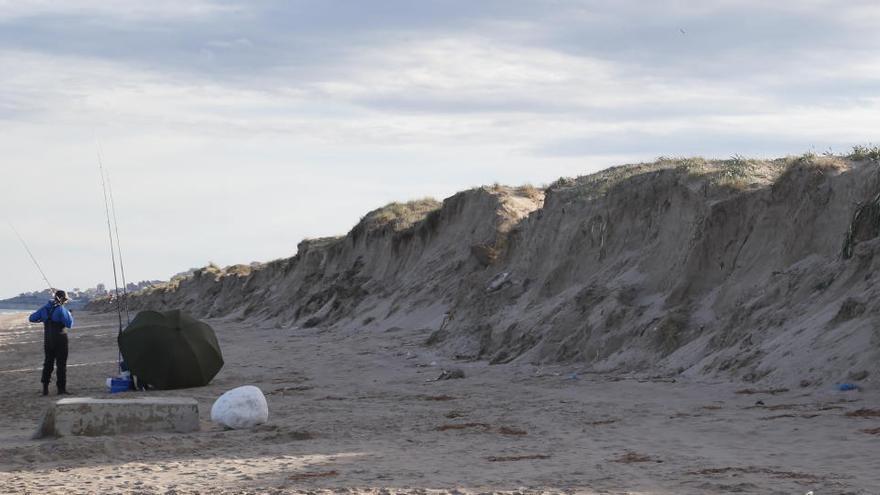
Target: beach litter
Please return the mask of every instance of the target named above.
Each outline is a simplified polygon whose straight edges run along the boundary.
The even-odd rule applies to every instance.
[[[465,378],[465,374],[463,370],[457,368],[455,369],[443,369],[440,375],[434,381],[457,379],[461,379]]]
[[[495,292],[503,288],[510,283],[510,275],[508,272],[504,272],[497,275],[490,280],[486,288],[486,292],[489,293]]]

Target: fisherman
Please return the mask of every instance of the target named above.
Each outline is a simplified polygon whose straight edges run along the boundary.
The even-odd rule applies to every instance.
[[[69,301],[66,292],[62,290],[57,290],[54,295],[54,299],[29,316],[29,321],[33,323],[43,322],[44,326],[44,361],[42,373],[42,392],[44,396],[48,395],[49,384],[54,365],[57,363],[57,373],[56,382],[58,395],[66,395],[70,393],[66,390],[66,366],[68,355],[68,341],[67,330],[73,327],[73,318],[70,311],[63,305]]]

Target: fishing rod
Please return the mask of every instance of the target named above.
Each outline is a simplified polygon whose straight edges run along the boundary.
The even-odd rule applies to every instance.
[[[54,287],[49,281],[43,270],[24,239],[15,227],[11,222],[7,220],[8,225],[13,231],[30,257],[30,258],[37,269],[50,290],[50,291],[54,292]]]
[[[121,334],[123,327],[121,302],[119,296],[119,290],[116,263],[116,255],[114,247],[113,234],[112,230],[108,196],[101,154],[99,149],[98,158],[99,170],[104,198],[105,209],[111,252],[111,260],[113,269],[113,273],[116,301],[119,329],[119,334]]]
[[[123,298],[122,302],[126,316],[127,324],[131,323],[126,279],[118,227],[118,222],[115,207],[115,202],[109,170],[105,170],[107,189],[109,193],[110,205],[115,233],[116,241],[116,248],[118,257],[122,283]],[[99,154],[102,154],[99,147]]]

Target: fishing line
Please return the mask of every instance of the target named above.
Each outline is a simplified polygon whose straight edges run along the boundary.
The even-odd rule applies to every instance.
[[[118,222],[115,207],[115,203],[109,170],[105,170],[107,189],[109,193],[110,205],[110,209],[112,213],[113,225],[115,231],[116,243],[116,248],[118,257],[122,283],[123,299],[123,304],[126,316],[127,323],[131,324],[127,287],[127,283],[125,274],[124,265],[118,228]],[[103,155],[99,146],[99,156]]]
[[[123,327],[121,302],[119,296],[119,290],[116,263],[116,255],[114,247],[113,234],[110,215],[109,202],[100,148],[97,157],[98,157],[99,171],[101,178],[101,183],[104,197],[105,209],[111,252],[111,260],[112,264],[117,310],[119,329],[119,334],[121,334]]]
[[[40,273],[43,279],[46,283],[50,290],[54,292],[54,288],[48,279],[41,267],[36,258],[23,238],[15,227],[11,222],[12,221],[7,220],[8,225],[13,231],[30,257],[33,263]]]

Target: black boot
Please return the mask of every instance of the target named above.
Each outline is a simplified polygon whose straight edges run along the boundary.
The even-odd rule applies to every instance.
[[[66,388],[59,387],[58,390],[57,395],[71,395],[70,392],[67,391]]]
[[[43,396],[47,396],[49,393],[49,386],[47,383],[43,383],[42,394]]]

